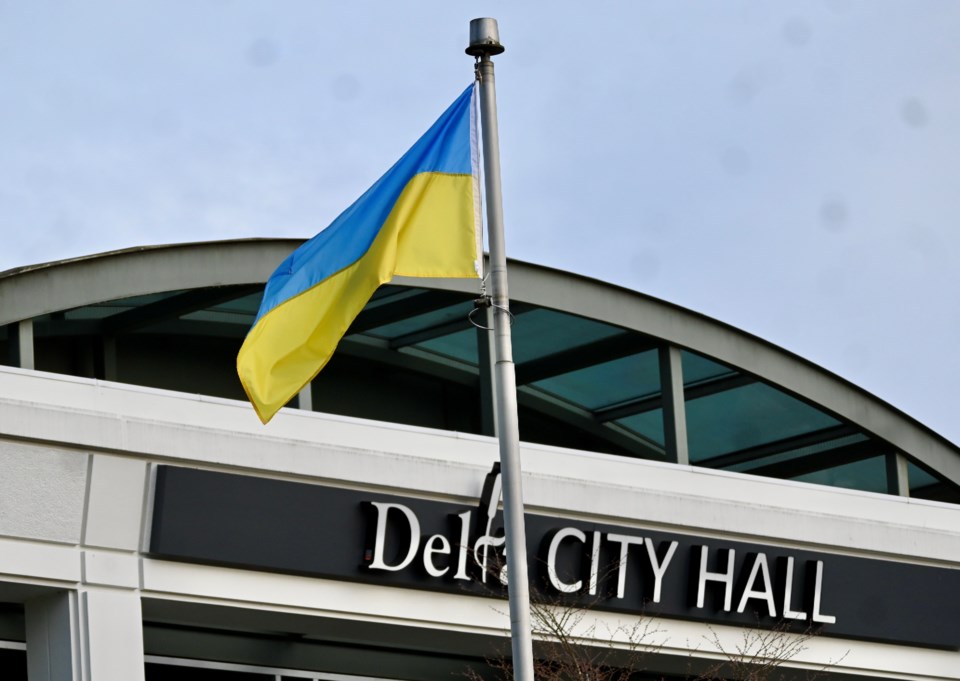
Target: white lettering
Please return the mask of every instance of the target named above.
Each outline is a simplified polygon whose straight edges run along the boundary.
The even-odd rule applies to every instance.
[[[399,504],[376,502],[370,502],[377,510],[377,522],[373,560],[370,565],[370,569],[389,571],[398,571],[404,569],[413,561],[419,547],[420,537],[420,528],[418,518],[410,508]],[[411,539],[406,556],[398,565],[388,565],[383,559],[386,529],[390,509],[396,509],[404,515],[407,521]]]
[[[449,566],[442,568],[437,568],[433,560],[434,554],[449,555],[451,552],[451,546],[449,540],[440,534],[430,536],[426,542],[424,548],[423,559],[424,567],[428,574],[435,577],[441,577],[449,571]]]
[[[769,617],[776,617],[776,610],[772,586],[766,557],[765,553],[758,553],[755,558],[743,593],[737,608],[737,613],[744,613],[748,600],[755,599],[766,600]],[[756,590],[754,586],[758,575],[762,575],[763,590]]]
[[[486,583],[488,573],[493,569],[488,567],[489,549],[504,545],[505,541],[505,537],[496,537],[485,535],[476,540],[473,552],[475,561],[481,569],[481,578],[483,583]],[[499,574],[499,578],[502,583],[506,584],[506,566],[505,561]],[[482,558],[479,554],[482,549]]]
[[[600,531],[593,531],[592,536],[590,571],[589,584],[589,594],[593,596],[597,594],[601,535]]]
[[[806,612],[792,610],[793,575],[794,571],[794,558],[790,556],[786,558],[786,568],[783,603],[783,618],[788,619],[804,620],[808,617]]]
[[[831,624],[836,623],[836,616],[825,615],[820,612],[821,607],[822,585],[823,561],[815,561],[815,580],[812,611],[812,621],[818,623],[824,623]]]
[[[508,570],[507,553],[507,549],[505,545],[504,550],[504,558],[498,577],[500,583],[504,586],[508,586]]]
[[[625,591],[625,584],[628,561],[628,551],[630,545],[642,545],[645,540],[641,537],[636,537],[611,533],[607,533],[607,539],[610,541],[620,543],[620,554],[618,564],[618,579],[617,598],[624,599]]]
[[[556,570],[556,558],[557,550],[560,544],[565,538],[570,537],[576,538],[582,543],[586,543],[586,535],[581,530],[571,527],[560,529],[553,537],[548,548],[547,567],[548,577],[552,586],[562,593],[573,593],[580,590],[582,586],[582,579],[572,583],[566,583],[560,580]]]
[[[718,551],[727,553],[727,567],[725,572],[707,572],[708,555],[709,551],[706,546],[695,546],[694,549],[700,551],[700,560],[697,599],[697,608],[704,608],[706,585],[708,581],[718,582],[725,585],[724,602],[724,611],[730,612],[732,603],[735,551],[734,549],[722,549]]]
[[[454,576],[454,579],[470,581],[470,577],[467,573],[467,567],[469,548],[469,535],[472,511],[466,511],[457,515],[460,519],[461,523],[458,551],[458,569]]]
[[[678,541],[671,541],[670,544],[662,561],[658,560],[655,548],[651,539],[646,537],[645,544],[654,578],[653,602],[658,604],[661,600],[662,579],[670,563],[678,545]]]

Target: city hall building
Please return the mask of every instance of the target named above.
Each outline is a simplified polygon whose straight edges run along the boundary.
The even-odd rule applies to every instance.
[[[497,680],[496,662],[509,651],[497,478],[498,452],[484,311],[474,312],[476,281],[399,279],[380,289],[353,324],[328,367],[266,426],[260,425],[235,376],[235,355],[255,315],[266,278],[298,241],[243,240],[141,248],[19,268],[0,275],[0,679],[39,681],[362,679],[440,680],[474,674]],[[831,373],[742,331],[648,296],[559,271],[513,262],[510,273],[530,579],[538,612],[569,614],[563,636],[608,662],[637,668],[637,678],[737,676],[736,663],[773,663],[778,678],[960,679],[960,449],[901,412]],[[557,646],[537,645],[541,659],[563,657]]]

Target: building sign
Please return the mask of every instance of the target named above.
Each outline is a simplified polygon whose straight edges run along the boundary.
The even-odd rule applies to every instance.
[[[527,514],[526,521],[531,590],[540,598],[603,610],[697,620],[730,625],[816,627],[827,635],[954,649],[960,646],[960,571],[735,541]],[[503,596],[509,578],[505,566],[501,519],[496,511],[498,476],[488,476],[483,498],[472,508],[441,502],[161,465],[158,470],[150,550],[154,557],[448,592]]]
[[[711,551],[709,544],[686,544],[687,559],[676,558],[681,539],[661,539],[658,546],[650,536],[584,529],[568,525],[547,532],[541,542],[542,550],[530,558],[543,568],[542,580],[535,582],[541,597],[590,596],[589,603],[608,609],[636,609],[617,607],[617,601],[636,603],[635,593],[643,595],[639,605],[646,612],[663,612],[661,604],[686,602],[707,616],[716,612],[750,614],[754,623],[758,617],[769,618],[772,623],[785,620],[834,625],[836,617],[822,612],[824,560],[807,560],[799,579],[795,555],[769,551],[752,551],[740,562],[738,575],[737,550],[724,545]],[[491,582],[504,586],[508,585],[502,535],[470,536],[471,510],[456,515],[460,522],[451,537],[441,533],[421,537],[419,517],[408,505],[390,502],[369,502],[375,511],[374,538],[363,553],[369,571],[398,572],[423,572],[433,579]],[[665,594],[665,586],[674,588]],[[674,573],[683,573],[675,580]]]

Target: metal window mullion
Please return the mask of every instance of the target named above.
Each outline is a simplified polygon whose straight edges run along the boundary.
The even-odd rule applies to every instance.
[[[313,411],[312,390],[312,381],[304,385],[298,394],[297,399],[297,407],[302,410]]]
[[[680,349],[673,346],[664,346],[659,349],[660,379],[662,394],[665,447],[669,461],[686,465],[689,461],[684,396],[684,388]]]
[[[27,319],[19,322],[17,326],[18,330],[17,337],[18,359],[18,365],[22,368],[34,370],[35,368],[34,339],[33,319]]]
[[[891,494],[905,497],[909,497],[910,493],[908,469],[908,460],[904,455],[898,452],[891,452],[885,455],[887,483],[887,492]]]

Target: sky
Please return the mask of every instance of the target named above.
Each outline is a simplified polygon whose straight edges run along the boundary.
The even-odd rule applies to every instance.
[[[495,17],[507,51],[495,58],[507,251],[512,258],[582,274],[661,298],[731,324],[806,358],[892,404],[957,444],[960,440],[954,389],[960,382],[960,86],[960,3],[953,0],[722,0],[602,0],[598,2],[227,0],[0,0],[0,270],[141,245],[253,237],[308,237],[319,231],[392,165],[472,79],[473,60],[464,54],[472,17]]]

